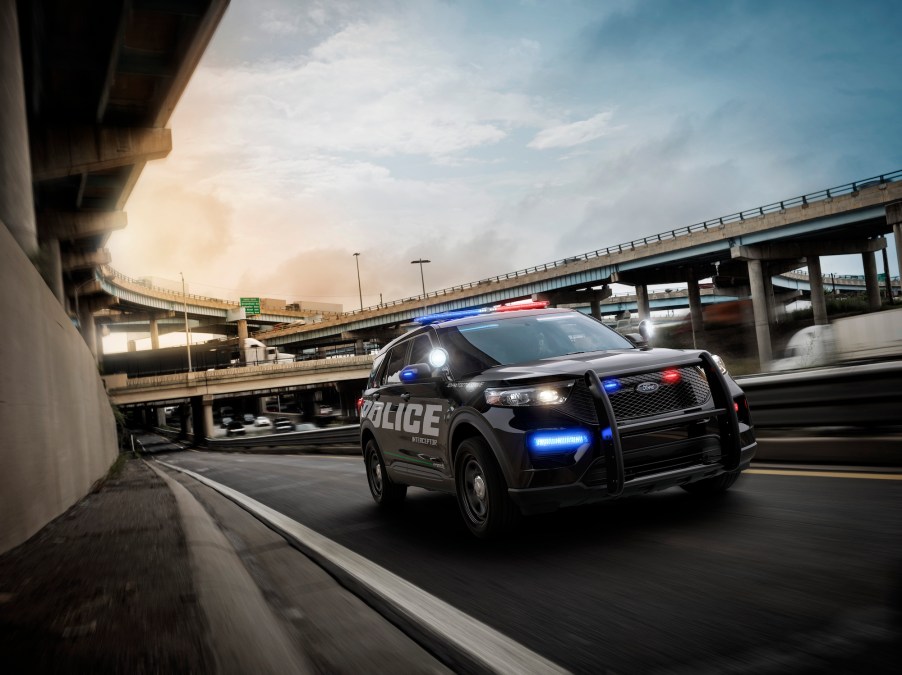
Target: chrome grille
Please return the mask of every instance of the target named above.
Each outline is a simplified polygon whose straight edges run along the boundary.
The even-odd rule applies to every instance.
[[[621,421],[650,416],[673,411],[693,408],[703,405],[710,397],[710,390],[704,377],[695,366],[676,369],[681,373],[681,380],[675,384],[661,384],[661,372],[654,372],[620,378],[621,389],[609,396],[617,420]],[[656,391],[649,393],[642,393],[636,390],[637,386],[645,382],[650,382],[660,385]]]

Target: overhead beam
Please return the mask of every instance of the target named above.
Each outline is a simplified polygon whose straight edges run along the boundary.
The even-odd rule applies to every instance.
[[[837,240],[821,242],[790,242],[764,243],[751,246],[735,246],[730,249],[732,259],[749,260],[772,260],[820,256],[843,255],[867,252],[875,252],[884,249],[887,244],[882,236],[877,238],[860,240]]]
[[[115,127],[98,128],[86,127],[53,127],[36,133],[31,139],[33,180],[37,182],[131,165],[142,164],[149,160],[166,157],[172,149],[171,130],[164,128],[137,128]]]
[[[612,290],[606,285],[601,289],[595,290],[591,289],[581,290],[573,290],[555,291],[533,294],[531,296],[533,301],[548,301],[555,305],[570,304],[589,304],[593,301],[597,302],[601,302],[612,296]]]
[[[70,272],[83,269],[89,269],[110,264],[111,260],[111,255],[108,249],[101,249],[96,251],[86,252],[71,252],[61,255],[62,270],[65,272]]]
[[[685,283],[690,273],[690,268],[694,271],[696,279],[704,279],[714,276],[715,270],[713,263],[703,263],[699,264],[691,264],[628,270],[612,273],[611,282],[634,286],[640,284],[653,285],[675,283]]]
[[[58,239],[66,240],[90,238],[125,228],[127,224],[127,217],[125,211],[98,212],[42,211],[37,214],[38,224],[41,232],[47,236],[51,236]]]

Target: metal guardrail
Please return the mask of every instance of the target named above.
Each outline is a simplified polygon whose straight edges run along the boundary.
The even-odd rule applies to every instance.
[[[355,446],[359,445],[360,435],[360,425],[354,424],[313,430],[220,439],[207,438],[207,445],[212,450],[252,448],[290,447],[323,447],[339,445],[348,445]]]
[[[755,428],[854,427],[883,428],[902,425],[902,361],[885,362],[773,374],[765,374],[736,378],[747,395]]]

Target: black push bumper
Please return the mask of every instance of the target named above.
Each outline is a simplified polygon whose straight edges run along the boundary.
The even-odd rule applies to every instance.
[[[586,382],[595,400],[597,419],[608,421],[609,442],[602,443],[604,456],[599,458],[580,481],[572,484],[508,490],[511,497],[526,514],[553,510],[557,508],[660,490],[747,468],[758,447],[750,428],[740,424],[729,385],[709,353],[701,351],[672,362],[669,367],[702,367],[710,390],[714,407],[692,412],[680,411],[671,414],[621,423],[617,420],[609,397],[595,371],[585,372]],[[683,427],[694,424],[704,425],[713,429],[713,433],[627,453],[631,464],[642,461],[644,470],[638,471],[625,465],[624,438],[656,433],[675,427]],[[662,458],[679,456],[680,462],[656,461],[656,452]]]

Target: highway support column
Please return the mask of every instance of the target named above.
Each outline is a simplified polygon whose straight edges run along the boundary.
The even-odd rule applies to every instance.
[[[825,325],[828,323],[823,283],[822,271],[819,256],[812,255],[807,257],[807,264],[809,276],[810,292],[811,303],[813,314],[813,320],[815,325]]]
[[[870,311],[876,311],[880,309],[881,305],[879,285],[875,253],[871,251],[861,252],[864,271],[868,303]]]
[[[204,446],[206,443],[207,430],[212,427],[212,422],[208,428],[206,421],[205,400],[206,396],[191,396],[190,401],[192,424],[192,434],[191,438],[193,446]],[[210,418],[212,421],[212,398],[210,404]]]
[[[637,308],[640,321],[651,318],[649,297],[648,292],[648,288],[646,284],[638,284],[635,286],[637,302]]]
[[[693,340],[693,348],[697,348],[697,339],[703,332],[703,319],[701,302],[697,271],[693,267],[689,267],[687,282],[687,287],[689,306],[690,322]]]
[[[762,371],[767,370],[773,357],[767,306],[768,299],[765,288],[762,261],[757,259],[751,259],[747,261],[751,293],[752,297],[754,319],[759,357],[759,363]]]
[[[888,225],[891,225],[893,231],[898,267],[900,275],[900,280],[902,280],[902,202],[894,202],[886,206],[886,216]]]
[[[152,349],[159,349],[159,329],[156,317],[151,316],[149,320],[149,324],[151,344]]]

